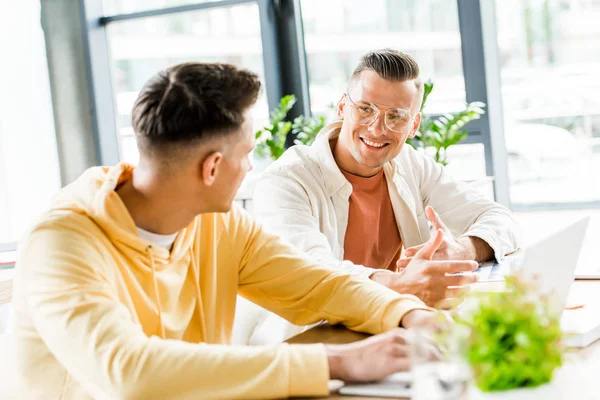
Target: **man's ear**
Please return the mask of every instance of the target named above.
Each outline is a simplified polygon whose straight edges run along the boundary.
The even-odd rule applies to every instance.
[[[346,95],[344,93],[338,102],[336,109],[338,118],[340,119],[344,119],[344,113],[345,99]]]
[[[206,156],[204,160],[201,164],[201,175],[203,183],[207,186],[212,186],[214,183],[219,172],[219,170],[223,157],[222,153],[218,151],[214,151]]]
[[[421,113],[418,113],[415,117],[412,125],[410,135],[409,133],[409,138],[414,138],[419,128],[421,120]]]

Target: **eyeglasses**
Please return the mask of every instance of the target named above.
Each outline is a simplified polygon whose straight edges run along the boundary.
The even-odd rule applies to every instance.
[[[351,115],[353,120],[360,125],[364,126],[368,126],[375,122],[380,115],[381,111],[379,107],[372,103],[364,101],[360,101],[356,103],[351,99],[348,93],[343,94],[348,98],[351,109]],[[384,125],[390,130],[396,132],[404,132],[410,124],[414,116],[407,110],[398,108],[389,108],[385,110],[384,117]]]

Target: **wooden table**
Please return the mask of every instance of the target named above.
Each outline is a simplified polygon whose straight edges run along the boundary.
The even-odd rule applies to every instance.
[[[553,396],[551,400],[559,399],[588,400],[600,399],[600,388],[597,383],[600,378],[600,340],[583,349],[574,349],[566,355],[565,363],[555,374],[552,385]],[[366,338],[366,334],[353,332],[343,327],[322,324],[286,341],[290,343],[297,344],[320,343],[331,344],[340,344],[352,342]],[[571,288],[569,302],[581,302],[600,311],[600,281],[575,281]],[[379,399],[372,397],[345,396],[334,393],[328,398],[335,399]],[[330,386],[339,388],[335,381]],[[531,397],[532,400],[538,400],[538,397]],[[543,400],[550,400],[544,396]]]

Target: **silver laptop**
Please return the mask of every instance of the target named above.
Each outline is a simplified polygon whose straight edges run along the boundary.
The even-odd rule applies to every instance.
[[[535,280],[538,287],[538,292],[547,294],[552,292],[557,306],[561,311],[566,303],[570,287],[575,277],[575,271],[590,217],[589,216],[579,220],[540,240],[530,246],[524,251],[513,256],[507,257],[502,263],[484,263],[474,272],[479,276],[476,286],[492,282],[504,282],[504,276],[514,272],[520,272],[527,278]]]
[[[503,281],[505,274],[519,270],[527,277],[535,279],[540,293],[550,294],[554,302],[555,310],[561,314],[561,326],[564,332],[569,335],[565,345],[573,347],[585,347],[592,343],[600,338],[600,304],[586,304],[581,308],[570,310],[565,310],[570,288],[576,276],[575,272],[590,217],[585,217],[552,234],[528,248],[521,257],[509,257],[505,263],[482,267],[480,283],[473,285],[477,290],[481,290],[478,286],[485,288]]]
[[[588,216],[573,223],[549,236],[526,249],[521,266],[516,268],[521,270],[525,276],[536,281],[539,293],[552,294],[559,312],[563,310],[566,303],[570,288],[575,276],[575,271],[590,217]],[[514,261],[519,262],[518,258]]]

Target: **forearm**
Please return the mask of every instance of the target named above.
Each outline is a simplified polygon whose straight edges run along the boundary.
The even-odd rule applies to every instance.
[[[148,337],[137,326],[123,321],[118,325],[108,321],[108,316],[87,318],[79,314],[78,320],[92,320],[101,322],[95,325],[88,325],[88,330],[77,321],[59,329],[63,334],[50,333],[50,324],[38,323],[42,337],[58,360],[93,397],[132,399],[155,398],[183,399],[202,398],[282,398],[292,396],[326,395],[327,391],[328,370],[325,352],[321,345],[303,346],[282,345],[270,348],[199,344]]]
[[[382,270],[374,273],[370,276],[371,280],[384,286],[399,293],[413,295],[419,297],[423,289],[418,282],[402,279],[402,273],[397,273],[386,270]]]
[[[328,392],[327,386],[328,378],[327,359],[322,345],[282,345],[275,347],[256,347],[217,345],[195,345],[179,342],[170,343],[155,339],[155,348],[137,355],[138,363],[132,363],[136,370],[142,372],[137,376],[129,376],[131,398],[162,398],[177,399],[210,398],[235,399],[233,398],[256,399],[281,398],[299,396],[325,396]]]
[[[342,324],[353,330],[375,334],[397,327],[404,314],[414,309],[427,308],[418,298],[406,294],[400,294],[370,280],[336,272],[319,267],[309,268],[298,266],[298,275],[282,274],[274,285],[263,286],[262,290],[256,291],[249,287],[243,287],[242,292],[245,297],[297,325],[308,325],[323,319],[333,324]],[[296,287],[294,295],[275,301],[279,296],[274,292],[293,285]],[[265,293],[270,293],[272,297],[266,297]],[[287,264],[291,261],[288,257]]]
[[[367,276],[363,277],[335,271],[331,267],[318,265],[313,259],[299,253],[297,249],[273,235],[263,231],[257,225],[243,235],[252,238],[250,245],[232,244],[232,248],[247,247],[242,258],[239,280],[239,293],[251,301],[297,325],[308,325],[322,320],[343,324],[353,330],[371,333],[377,333],[397,327],[402,315],[412,309],[425,307],[421,301],[412,296],[399,294],[368,280]]]
[[[494,259],[494,251],[488,243],[482,239],[474,236],[464,236],[459,238],[459,242],[464,246],[466,252],[465,259],[470,260],[474,260],[481,263],[487,261]]]

